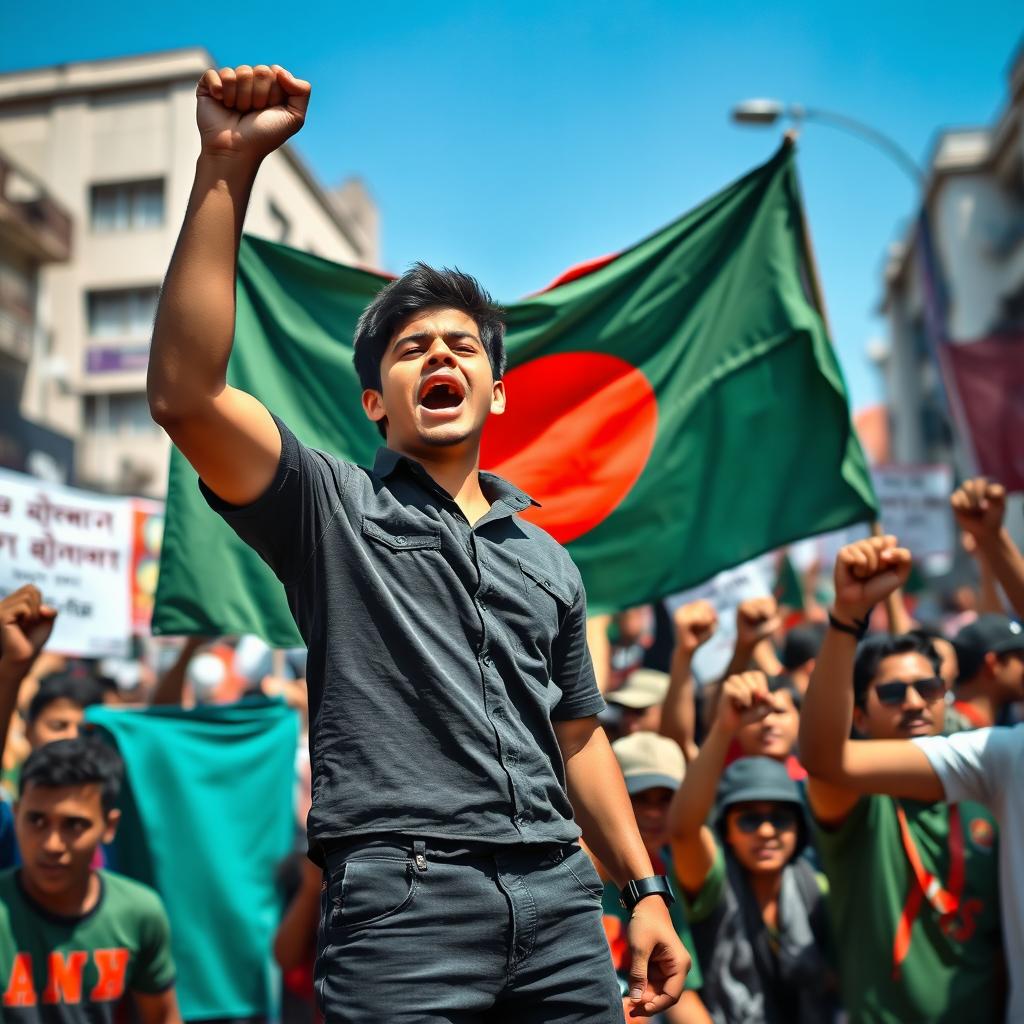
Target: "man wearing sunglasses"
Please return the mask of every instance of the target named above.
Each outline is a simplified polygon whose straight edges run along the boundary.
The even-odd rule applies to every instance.
[[[890,790],[885,776],[886,758],[894,748],[915,749],[908,741],[940,735],[944,724],[945,686],[939,676],[940,658],[927,638],[917,634],[863,638],[871,608],[907,579],[911,556],[891,537],[875,537],[841,549],[835,569],[836,601],[804,702],[800,734],[801,758],[810,775],[806,791],[815,822],[816,842],[830,884],[829,901],[836,934],[844,1001],[851,1022],[956,1021],[997,1021],[1000,1017],[1001,952],[994,818],[978,804],[948,805],[937,787]],[[849,740],[851,723],[863,740]]]

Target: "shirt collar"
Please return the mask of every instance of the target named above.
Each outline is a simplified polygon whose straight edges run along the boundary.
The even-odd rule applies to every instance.
[[[532,505],[540,508],[541,504],[503,478],[495,474],[481,471],[480,476],[482,490],[492,505],[500,501],[516,513]],[[384,446],[377,449],[373,470],[375,476],[385,479],[402,467],[452,501],[451,497],[438,485],[419,462]]]

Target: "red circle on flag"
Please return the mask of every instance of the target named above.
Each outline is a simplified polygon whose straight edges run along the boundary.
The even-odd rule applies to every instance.
[[[614,510],[631,489],[646,465],[654,444],[657,426],[657,403],[653,389],[644,374],[621,358],[602,353],[575,352],[551,355],[532,360],[506,374],[507,412],[489,419],[482,438],[481,466],[510,480],[542,504],[526,510],[523,515],[549,532],[558,542],[567,543],[588,532]]]

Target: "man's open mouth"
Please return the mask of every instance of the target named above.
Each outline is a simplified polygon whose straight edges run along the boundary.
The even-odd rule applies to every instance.
[[[441,378],[433,378],[426,381],[421,387],[418,397],[419,403],[426,408],[434,411],[457,408],[464,401],[465,393],[460,382],[454,378],[446,376]]]

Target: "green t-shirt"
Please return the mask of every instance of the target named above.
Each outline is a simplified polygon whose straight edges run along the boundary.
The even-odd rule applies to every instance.
[[[628,992],[629,946],[626,937],[626,927],[630,916],[620,903],[620,891],[613,881],[605,882],[602,905],[606,933],[612,952],[613,963],[621,981],[627,982],[622,994]],[[685,987],[688,991],[701,989],[703,981],[685,911],[681,888],[675,874],[669,850],[665,849],[661,854],[661,864],[654,864],[656,873],[665,873],[676,900],[670,908],[670,917],[678,935],[692,959],[692,965],[686,979]]]
[[[885,796],[862,797],[848,818],[835,830],[816,825],[816,842],[830,885],[829,900],[839,960],[842,994],[851,1024],[906,1024],[997,1020],[997,986],[1002,961],[997,876],[996,828],[993,817],[976,803],[959,804],[965,856],[965,881],[956,920],[943,923],[928,901],[923,900],[912,928],[910,946],[898,979],[894,975],[894,939],[914,877],[900,836],[895,800]],[[909,828],[924,867],[946,887],[950,883],[949,805],[943,802],[929,804],[903,800]]]
[[[128,991],[155,995],[173,986],[174,973],[168,920],[158,894],[144,885],[107,871],[98,871],[102,886],[99,900],[93,910],[78,919],[58,916],[45,911],[27,896],[18,880],[18,868],[0,873],[0,1018],[6,1024],[114,1024],[117,1006]]]

